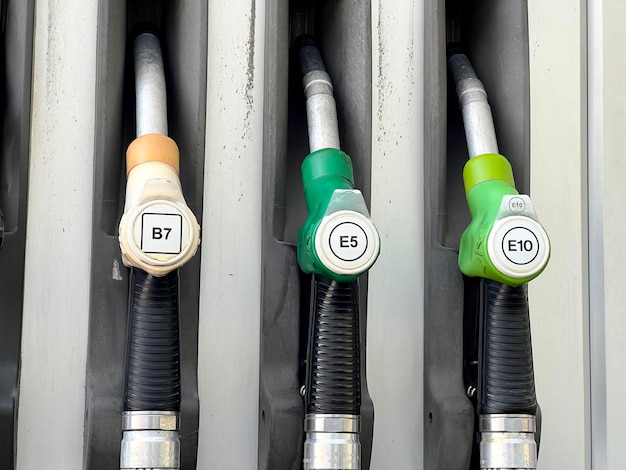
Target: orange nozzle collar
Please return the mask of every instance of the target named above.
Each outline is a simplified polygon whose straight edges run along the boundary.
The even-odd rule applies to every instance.
[[[173,167],[178,174],[179,172],[179,150],[175,142],[170,138],[164,135],[158,134],[146,134],[135,139],[129,146],[126,153],[127,171],[127,176],[134,167],[142,163],[151,162],[161,162],[166,163]]]

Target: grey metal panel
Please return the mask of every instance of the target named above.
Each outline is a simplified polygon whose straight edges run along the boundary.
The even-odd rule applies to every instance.
[[[586,8],[586,1],[555,0],[548,5],[542,2],[529,2],[531,93],[531,184],[533,203],[554,247],[549,264],[543,274],[529,286],[537,394],[544,413],[538,468],[542,470],[557,468],[591,469],[589,389],[589,344],[584,338],[588,338],[588,312],[587,219],[586,187],[587,183],[586,153],[587,149],[587,94]]]
[[[180,151],[181,181],[187,203],[201,223],[205,128],[207,9],[205,2],[196,1],[178,2],[161,6],[160,1],[149,5],[128,6],[121,0],[99,2],[98,28],[95,155],[94,168],[94,207],[92,251],[89,344],[87,371],[84,460],[86,468],[97,470],[118,466],[121,437],[121,416],[123,405],[129,272],[122,264],[117,235],[117,230],[123,207],[125,176],[125,149],[134,136],[134,95],[132,61],[127,60],[127,39],[138,21],[149,19],[159,26],[163,45],[168,101],[169,134],[176,142]],[[180,270],[180,287],[179,294],[181,349],[181,468],[195,468],[196,463],[198,422],[197,357],[197,338],[200,271],[200,255],[198,254]]]
[[[368,307],[368,385],[375,408],[371,469],[422,469],[424,428],[423,401],[424,247],[424,174],[423,123],[425,115],[422,87],[424,75],[424,4],[419,0],[392,2],[382,0],[372,3],[372,49],[373,71],[371,198],[371,215],[381,235],[381,255],[369,274]]]
[[[0,21],[3,26],[0,38],[0,122],[2,126],[0,162],[0,209],[4,215],[4,240],[0,252],[0,297],[2,304],[0,311],[1,322],[0,335],[0,467],[9,469],[14,467],[16,436],[15,424],[17,411],[18,379],[22,317],[25,242],[26,238],[26,207],[27,197],[31,78],[32,68],[33,14],[34,1],[7,1],[0,1]]]
[[[265,34],[264,3],[256,0],[208,1],[208,35],[206,152],[204,194],[204,218],[198,353],[200,412],[198,469],[255,469],[258,456],[258,378],[260,333],[262,154],[263,130],[263,99]]]
[[[87,353],[90,241],[91,237],[94,91],[95,85],[95,40],[96,4],[85,4],[79,9],[71,3],[36,2],[33,56],[33,73],[27,238],[26,242],[21,366],[17,437],[17,468],[46,468],[53,457],[56,466],[63,468],[80,468],[82,460],[82,442],[84,414],[85,362]]]

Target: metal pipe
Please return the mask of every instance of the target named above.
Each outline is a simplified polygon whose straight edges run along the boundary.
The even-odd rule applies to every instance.
[[[155,134],[168,135],[166,86],[165,82],[164,69],[160,43],[157,37],[150,33],[141,33],[134,39],[134,53],[135,83],[136,97],[136,133],[137,137],[147,134]]]
[[[300,65],[303,77],[303,86],[306,100],[306,104],[310,152],[326,148],[340,149],[338,122],[332,82],[324,66],[321,55],[312,38],[308,36],[301,36],[298,40],[298,45]]]
[[[485,89],[482,83],[478,78],[467,56],[458,52],[448,59],[448,65],[455,81],[460,106],[462,111],[469,157],[472,158],[479,155],[499,153],[493,118]]]

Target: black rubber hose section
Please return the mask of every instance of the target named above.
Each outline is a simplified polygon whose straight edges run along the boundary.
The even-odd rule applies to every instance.
[[[140,269],[132,268],[129,298],[129,323],[125,397],[125,411],[180,411],[180,355],[179,338],[178,269],[162,277],[153,276]]]
[[[298,54],[301,72],[303,77],[309,72],[318,70],[322,71],[326,71],[320,52],[313,37],[309,35],[305,34],[296,38],[294,42],[294,46]]]
[[[478,414],[526,414],[535,415],[537,410],[532,351],[530,322],[527,293],[527,286],[513,287],[490,280],[481,280],[481,302],[482,320],[479,362]]]
[[[341,283],[319,276],[314,276],[313,285],[312,313],[310,322],[306,380],[306,413],[359,415],[361,403],[360,336],[359,319],[359,287],[358,280],[345,283]]]

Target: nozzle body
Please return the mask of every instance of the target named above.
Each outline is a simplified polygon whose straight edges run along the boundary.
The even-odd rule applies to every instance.
[[[136,267],[156,276],[162,276],[182,266],[194,256],[200,241],[200,228],[195,216],[186,204],[179,177],[179,151],[175,142],[168,137],[166,91],[163,64],[159,40],[151,32],[138,35],[134,43],[137,138],[130,144],[127,153],[127,180],[125,206],[119,229],[119,237],[123,263],[129,267]]]
[[[338,149],[324,149],[311,153],[302,163],[302,173],[306,203],[309,214],[298,235],[298,260],[303,272],[318,274],[342,282],[352,281],[365,272],[373,265],[380,251],[379,235],[370,218],[362,193],[353,188],[353,176],[350,158]]]
[[[200,227],[193,213],[186,204],[178,174],[178,148],[172,140],[165,136],[157,134],[148,134],[137,138],[131,144],[127,152],[128,171],[126,193],[125,210],[120,222],[119,235],[123,263],[127,266],[139,268],[153,275],[162,276],[182,266],[195,255],[200,241]]]
[[[472,221],[462,236],[459,252],[459,268],[465,274],[472,277],[482,277],[514,286],[522,285],[539,275],[547,264],[550,254],[550,242],[534,211],[530,198],[517,192],[510,163],[499,153],[494,123],[485,88],[476,75],[467,56],[457,52],[448,59],[448,65],[454,79],[462,113],[470,161],[465,166],[463,174],[467,199],[472,217]]]
[[[550,244],[548,236],[539,222],[530,199],[527,195],[520,195],[515,188],[510,164],[502,155],[486,154],[471,159],[466,165],[464,172],[467,199],[472,219],[461,238],[458,261],[460,270],[468,276],[490,279],[513,286],[519,286],[531,280],[540,274],[547,264],[550,254]]]

